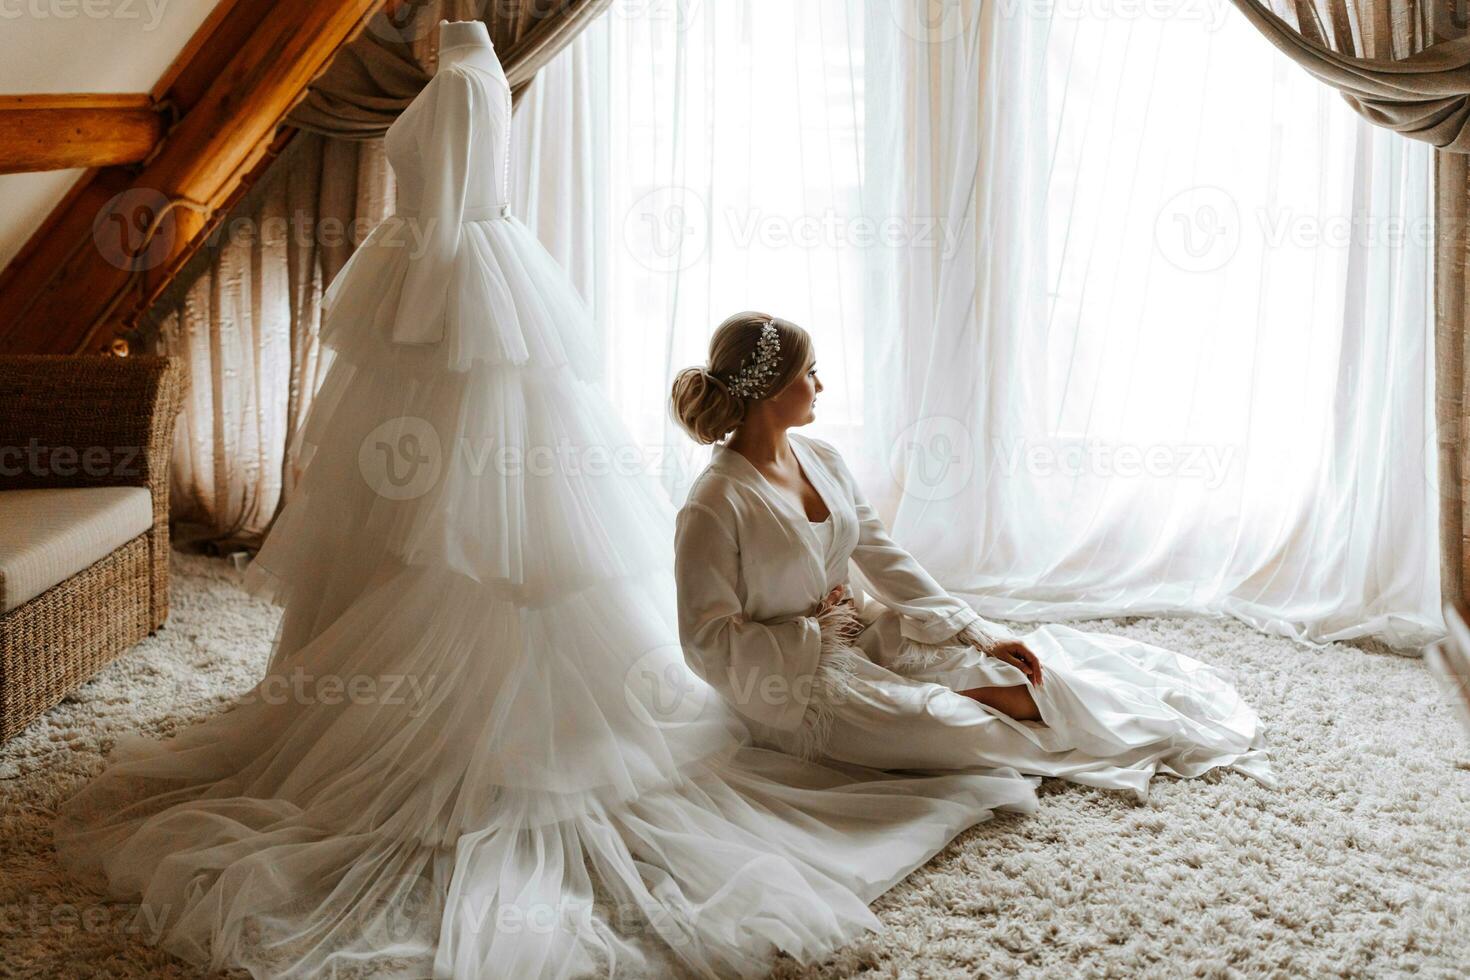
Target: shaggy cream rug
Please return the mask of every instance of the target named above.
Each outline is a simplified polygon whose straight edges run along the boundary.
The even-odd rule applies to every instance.
[[[1470,743],[1419,660],[1396,656],[1372,643],[1312,649],[1228,621],[1189,617],[1090,621],[1079,628],[1130,635],[1234,668],[1243,693],[1268,723],[1281,789],[1269,792],[1243,776],[1215,773],[1194,782],[1156,778],[1148,803],[1048,780],[1038,814],[1000,817],[962,834],[939,857],[880,899],[875,907],[886,927],[812,969],[783,962],[776,977],[1181,976],[1463,976],[1470,961]],[[133,906],[89,900],[63,877],[50,850],[48,819],[57,802],[101,765],[103,754],[120,731],[165,734],[220,709],[251,686],[263,667],[277,618],[274,610],[239,591],[237,571],[224,560],[176,555],[172,617],[166,626],[0,750],[0,975],[11,977],[196,977],[194,969],[152,948],[145,932],[128,929]]]

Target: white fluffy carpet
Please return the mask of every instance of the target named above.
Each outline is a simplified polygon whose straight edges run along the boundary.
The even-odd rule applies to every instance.
[[[1215,773],[1194,782],[1156,778],[1149,803],[1048,780],[1037,815],[1003,816],[972,829],[875,905],[887,929],[850,946],[825,964],[805,969],[784,961],[776,977],[1179,976],[1463,976],[1470,961],[1470,743],[1419,660],[1399,657],[1371,643],[1314,649],[1260,634],[1236,621],[1187,618],[1090,621],[1078,627],[1142,638],[1235,669],[1242,692],[1268,723],[1281,789],[1269,792],[1243,776]],[[165,734],[217,710],[251,686],[267,657],[277,613],[238,590],[238,573],[223,560],[176,555],[172,616],[165,629],[126,655],[0,750],[0,977],[195,977],[196,970],[152,948],[145,933],[127,929],[133,906],[91,900],[62,877],[50,848],[48,817],[59,800],[99,767],[115,735],[126,730]]]

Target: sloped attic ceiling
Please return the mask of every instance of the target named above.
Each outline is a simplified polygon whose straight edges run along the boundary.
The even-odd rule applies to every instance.
[[[21,0],[0,8],[0,352],[58,353],[90,349],[161,289],[184,264],[217,219],[284,146],[293,132],[278,125],[309,84],[381,6],[391,10],[414,0],[41,0]],[[145,262],[94,235],[94,227],[145,225],[158,217],[158,201],[173,201],[167,246],[149,248]],[[133,210],[119,218],[120,200]]]
[[[101,16],[91,16],[78,5],[24,4],[10,9],[0,30],[0,95],[36,95],[56,93],[131,95],[151,92],[217,5],[207,0],[167,3],[162,0],[141,0],[136,4],[120,2]],[[86,171],[80,167],[36,172],[0,174],[0,269],[9,264],[32,233]]]

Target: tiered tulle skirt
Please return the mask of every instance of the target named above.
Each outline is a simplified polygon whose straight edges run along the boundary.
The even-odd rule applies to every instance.
[[[817,765],[753,746],[743,725],[684,665],[675,627],[671,510],[594,381],[590,323],[571,286],[525,227],[514,219],[468,224],[450,282],[449,330],[442,344],[410,349],[385,339],[410,253],[387,243],[387,221],[359,249],[328,291],[323,338],[336,354],[300,435],[306,474],[249,571],[247,585],[285,607],[266,677],[233,708],[165,740],[125,739],[101,774],[65,804],[57,825],[57,849],[67,865],[116,896],[141,901],[140,920],[166,949],[198,965],[246,967],[254,976],[490,977],[665,976],[678,968],[707,976],[760,975],[779,950],[809,962],[878,924],[866,904],[995,808],[1034,809],[1036,781],[1012,771],[905,777],[843,764]]]

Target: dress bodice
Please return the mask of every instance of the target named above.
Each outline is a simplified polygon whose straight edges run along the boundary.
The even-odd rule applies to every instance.
[[[442,22],[440,26],[439,62],[433,78],[387,130],[384,146],[397,181],[397,212],[383,223],[392,222],[391,233],[382,236],[409,259],[391,335],[397,343],[435,344],[444,339],[450,289],[466,222],[493,221],[508,217],[511,90],[483,21]]]
[[[499,217],[508,201],[511,100],[510,86],[483,23],[446,25],[479,28],[475,33],[441,34],[441,45],[437,70],[423,90],[398,117],[385,133],[385,151],[397,182],[397,213],[408,216],[432,216],[456,221]]]

